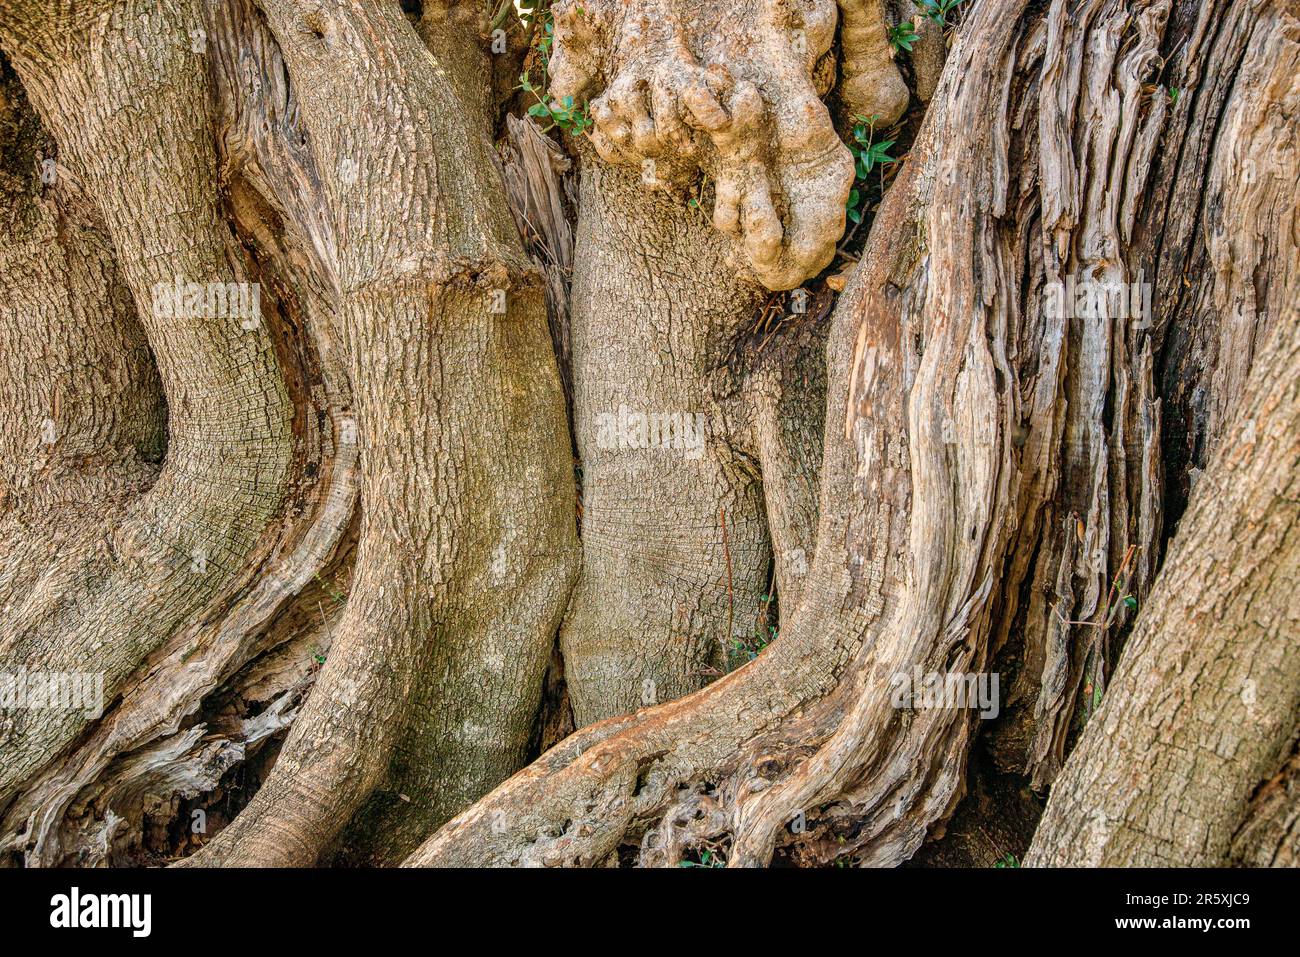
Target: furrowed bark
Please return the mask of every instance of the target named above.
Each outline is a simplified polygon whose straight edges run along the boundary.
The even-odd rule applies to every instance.
[[[1114,687],[1057,780],[1026,864],[1079,866],[1218,866],[1242,858],[1267,864],[1275,853],[1285,861],[1288,760],[1296,741],[1300,685],[1300,649],[1295,577],[1300,565],[1300,515],[1295,506],[1300,404],[1295,385],[1300,354],[1300,318],[1295,305],[1300,288],[1300,242],[1295,227],[1300,200],[1292,124],[1286,120],[1300,105],[1295,77],[1300,60],[1300,21],[1282,8],[1264,6],[1239,26],[1249,37],[1232,99],[1222,120],[1227,148],[1215,156],[1206,201],[1216,227],[1206,238],[1215,268],[1208,293],[1226,315],[1220,378],[1209,421],[1216,452],[1196,484],[1160,578],[1121,657]],[[1276,833],[1273,851],[1262,850],[1260,834]],[[1240,369],[1256,356],[1244,394]],[[1231,845],[1238,830],[1245,836],[1235,852]]]
[[[363,508],[356,576],[327,661],[266,783],[243,814],[192,861],[204,864],[301,864],[314,862],[360,809],[339,851],[378,860],[397,852],[516,767],[523,757],[553,637],[571,584],[574,527],[569,457],[564,442],[564,412],[547,334],[541,280],[524,258],[507,211],[484,130],[445,105],[458,100],[454,77],[440,68],[394,5],[325,3],[307,10],[287,3],[262,4],[298,92],[335,239],[339,323],[355,396],[362,455]]]
[[[1222,129],[1224,109],[1242,93],[1236,77],[1257,21],[1274,23],[1278,12],[1267,5],[1173,5],[1161,35],[1163,89],[1120,84],[1115,90],[1128,101],[1148,100],[1153,122],[1131,124],[1107,105],[1115,92],[1085,82],[1063,86],[1051,105],[1072,101],[1080,114],[1097,116],[1082,150],[1043,127],[1053,152],[1053,216],[1060,230],[1079,218],[1078,207],[1105,211],[1080,235],[1086,242],[1066,262],[1109,282],[1118,267],[1127,277],[1150,284],[1150,313],[1118,336],[1083,341],[1066,356],[1065,396],[1100,411],[1064,433],[1072,454],[1063,469],[1043,475],[1057,487],[1031,573],[1035,586],[1015,616],[1003,616],[1009,640],[1003,660],[1021,658],[1007,716],[995,731],[992,749],[1001,767],[1027,769],[1035,786],[1044,790],[1058,773],[1069,745],[1094,711],[1112,672],[1132,613],[1110,601],[1115,619],[1102,610],[1116,578],[1140,606],[1158,569],[1165,541],[1182,515],[1187,493],[1216,439],[1212,408],[1232,406],[1243,379],[1232,371],[1278,311],[1278,281],[1257,286],[1252,276],[1284,278],[1287,265],[1273,243],[1241,238],[1231,253],[1218,204],[1204,201],[1206,190],[1219,194],[1225,170],[1217,157],[1238,154],[1242,139]],[[1091,156],[1123,158],[1130,187],[1107,189]],[[1254,208],[1241,222],[1273,222],[1279,209],[1246,200]],[[1058,77],[1072,76],[1071,57],[1057,52]],[[1094,181],[1077,187],[1082,162],[1094,167]],[[1132,145],[1112,153],[1113,135]],[[1260,233],[1288,232],[1285,221]]]
[[[152,350],[168,406],[168,448],[163,470],[148,492],[59,553],[25,600],[8,614],[0,647],[7,669],[103,673],[105,699],[112,702],[147,656],[214,601],[228,601],[245,586],[268,527],[283,501],[292,468],[291,406],[282,383],[275,350],[263,325],[228,317],[166,316],[154,309],[154,285],[181,281],[228,284],[250,278],[218,210],[206,77],[191,34],[202,26],[193,3],[175,1],[138,15],[124,4],[95,3],[60,16],[46,16],[43,5],[7,4],[0,13],[0,39],[40,117],[60,146],[60,162],[98,207]],[[88,723],[81,711],[17,711],[5,732],[7,759],[0,774],[0,804],[6,804],[20,784],[58,755]],[[24,847],[28,839],[11,831],[5,844]]]
[[[1239,414],[1196,491],[1155,590],[1123,655],[1113,686],[1056,783],[1025,863],[1029,866],[1221,866],[1229,863],[1234,835],[1245,821],[1256,832],[1294,813],[1283,800],[1264,810],[1247,807],[1257,787],[1280,772],[1300,732],[1300,605],[1300,488],[1300,315],[1294,309],[1278,322],[1271,342],[1257,359]]]

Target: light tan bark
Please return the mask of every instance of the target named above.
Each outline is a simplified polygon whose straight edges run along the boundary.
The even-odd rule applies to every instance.
[[[153,361],[110,247],[95,218],[93,208],[58,164],[56,145],[42,130],[17,79],[6,67],[0,110],[4,130],[3,211],[5,218],[0,264],[0,337],[5,366],[0,382],[0,503],[5,529],[0,535],[0,604],[8,612],[37,579],[61,541],[75,534],[78,524],[95,521],[154,482],[164,443],[165,410]]]
[[[828,2],[727,4],[655,1],[644,18],[626,4],[564,4],[557,24],[556,87],[594,95],[596,159],[586,159],[570,338],[556,304],[557,257],[547,278],[522,253],[491,155],[495,71],[481,53],[482,5],[430,3],[416,28],[389,2],[211,0],[204,20],[188,0],[136,19],[99,0],[86,21],[32,19],[42,4],[0,3],[0,30],[78,188],[103,220],[103,277],[78,286],[31,252],[46,219],[23,212],[13,287],[63,283],[91,310],[119,268],[154,346],[174,432],[160,480],[120,455],[107,473],[125,497],[89,536],[131,529],[138,509],[225,551],[225,577],[138,576],[122,584],[135,606],[56,602],[98,569],[37,527],[0,558],[0,581],[32,607],[0,639],[5,663],[82,661],[87,642],[116,637],[109,664],[122,698],[102,721],[5,724],[0,845],[31,863],[108,862],[136,849],[148,816],[222,790],[232,769],[293,723],[275,766],[247,809],[193,860],[200,864],[388,863],[522,762],[575,567],[570,445],[545,315],[572,346],[575,432],[583,470],[583,577],[561,636],[579,722],[597,719],[439,830],[410,864],[672,864],[705,847],[737,866],[783,861],[898,864],[941,829],[964,792],[966,756],[980,726],[969,709],[895,708],[890,689],[900,673],[1017,671],[1008,715],[989,742],[996,765],[1049,786],[1106,687],[1131,614],[1106,594],[1114,577],[1146,605],[1166,524],[1178,520],[1184,470],[1222,440],[1251,363],[1295,285],[1293,170],[1248,176],[1244,163],[1287,141],[1278,117],[1295,30],[1276,1],[1004,0],[972,7],[923,129],[875,222],[869,248],[825,331],[818,316],[774,330],[751,317],[764,292],[801,283],[827,263],[843,225],[844,155],[817,96],[834,11]],[[1212,822],[1216,851],[1239,861],[1288,860],[1295,811],[1293,745],[1271,726],[1234,754],[1234,820]],[[270,314],[252,346],[144,312],[141,295],[163,267],[263,282]],[[1046,310],[1047,284],[1073,277],[1134,284],[1149,276],[1157,289],[1154,325],[1070,319]],[[625,716],[623,710],[694,690],[756,615],[770,560],[779,586],[782,638],[754,662],[683,699]],[[599,417],[705,413],[703,452],[611,447]],[[67,355],[116,355],[149,378],[124,312],[105,312]],[[884,27],[880,4],[841,4],[863,20],[841,32],[848,47]],[[123,393],[129,437],[153,430],[145,389]],[[725,240],[676,194],[704,171],[702,196]],[[26,422],[55,400],[43,382],[14,395]],[[194,23],[207,30],[209,75],[183,58]],[[254,462],[222,456],[233,420],[258,451]],[[880,35],[844,81],[882,70]],[[49,574],[35,558],[51,547],[77,560]],[[24,482],[21,444],[2,463],[10,486]],[[128,159],[153,149],[160,159],[122,177]],[[44,480],[18,495],[61,495]],[[1253,52],[1235,91],[1235,58]],[[24,345],[22,369],[45,361]]]
[[[168,447],[162,471],[149,491],[65,545],[4,621],[0,649],[5,668],[103,673],[106,699],[117,696],[137,667],[169,637],[191,624],[214,600],[228,600],[247,584],[248,567],[285,495],[292,468],[291,404],[281,381],[275,350],[263,325],[242,328],[239,319],[167,318],[154,312],[153,286],[175,280],[230,283],[251,278],[218,211],[206,76],[189,34],[201,25],[193,3],[178,0],[137,15],[124,4],[98,3],[53,15],[43,3],[9,3],[0,8],[0,40],[37,112],[60,148],[59,161],[97,207],[152,350],[168,407]],[[27,711],[14,714],[5,732],[0,804],[82,732],[88,719],[78,711]],[[28,843],[20,834],[5,840]]]
[[[752,637],[766,583],[770,555],[757,460],[742,453],[735,431],[710,389],[710,376],[735,330],[749,321],[762,296],[755,283],[726,279],[725,247],[700,214],[643,191],[636,176],[590,158],[584,167],[572,297],[575,426],[582,471],[582,573],[560,638],[577,725],[684,696],[724,669],[731,647]]]
[[[335,256],[330,263],[362,444],[363,509],[356,577],[329,658],[268,779],[244,813],[194,860],[204,864],[311,864],[370,797],[357,828],[366,855],[396,853],[522,762],[551,644],[572,581],[573,501],[562,404],[547,334],[541,279],[523,258],[482,129],[446,106],[460,92],[393,5],[325,3],[307,9],[278,1],[263,6],[296,87],[324,191]],[[394,790],[372,794],[387,779]]]
[[[789,289],[828,266],[844,228],[845,204],[853,179],[851,155],[837,137],[814,83],[814,67],[833,41],[837,10],[829,0],[790,4],[768,0],[745,0],[740,4],[715,0],[652,0],[639,4],[567,0],[556,5],[552,98],[590,101],[593,144],[607,162],[637,166],[644,180],[665,191],[681,190],[701,170],[715,185],[712,223],[735,241],[737,265],[744,264],[770,289]]]

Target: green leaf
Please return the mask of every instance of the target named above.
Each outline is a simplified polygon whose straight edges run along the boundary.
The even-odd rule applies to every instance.
[[[890,27],[888,31],[888,39],[895,50],[904,50],[910,53],[913,45],[919,38],[911,21],[905,21]]]
[[[1131,610],[1136,610],[1138,606],[1137,600],[1134,596],[1131,595],[1124,597],[1123,601],[1124,605]]]

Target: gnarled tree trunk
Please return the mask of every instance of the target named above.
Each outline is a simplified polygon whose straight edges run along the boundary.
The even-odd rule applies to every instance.
[[[197,865],[440,864],[675,865],[708,852],[732,865],[906,862],[961,809],[1031,822],[1050,793],[1029,863],[1293,862],[1296,812],[1295,377],[1300,256],[1295,130],[1298,23],[1284,0],[975,0],[941,25],[908,0],[565,0],[527,16],[482,0],[168,0],[143,8],[126,0],[0,0],[1,243],[0,674],[84,672],[103,678],[103,713],[22,706],[0,710],[0,849],[25,865],[175,860]],[[257,290],[255,314],[170,307],[167,290]],[[897,693],[931,679],[977,694],[953,705]],[[973,748],[980,798],[961,807]]]
[[[1285,33],[1289,16],[1278,6],[1171,7],[1170,3],[1055,5],[1044,11],[1011,4],[982,4],[968,19],[907,165],[875,222],[868,254],[838,306],[828,349],[830,376],[818,549],[801,603],[786,613],[781,642],[752,665],[685,700],[582,731],[442,829],[408,863],[600,863],[637,844],[641,863],[675,863],[693,846],[723,846],[731,864],[764,863],[778,844],[807,862],[853,853],[864,864],[905,860],[957,802],[974,723],[966,713],[891,708],[890,677],[914,669],[941,673],[982,671],[1013,620],[1043,651],[1023,662],[1041,682],[1032,766],[1061,749],[1082,681],[1100,699],[1113,655],[1107,586],[1120,575],[1144,598],[1159,549],[1159,420],[1151,358],[1185,312],[1228,319],[1232,296],[1214,293],[1226,279],[1210,271],[1189,282],[1181,270],[1188,257],[1214,256],[1218,239],[1205,233],[1194,203],[1208,184],[1229,196],[1240,187],[1213,170],[1215,119],[1230,91],[1218,85],[1176,100],[1159,85],[1162,47],[1184,45],[1175,68],[1191,78],[1242,51],[1253,25]],[[1048,283],[1079,276],[1132,283],[1144,276],[1171,293],[1152,323],[1067,319],[1044,306]],[[1034,618],[1015,618],[1034,556],[1051,570],[1030,591],[1047,590],[1045,606]],[[1287,232],[1259,258],[1262,274],[1289,276],[1296,238]],[[1273,285],[1244,318],[1256,336],[1269,325],[1284,294]],[[1190,223],[1170,232],[1167,198]],[[1171,158],[1158,144],[1181,139],[1194,145]],[[1131,543],[1144,550],[1136,573],[1126,574]],[[1206,377],[1226,379],[1211,361]],[[1217,401],[1232,402],[1230,381]],[[1233,25],[1208,36],[1210,23]]]

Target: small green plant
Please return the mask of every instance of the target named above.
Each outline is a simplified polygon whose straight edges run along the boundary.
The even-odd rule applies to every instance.
[[[1176,104],[1181,92],[1179,88],[1175,87],[1169,87],[1168,93],[1171,105]]]
[[[877,116],[867,117],[858,116],[853,132],[853,141],[849,145],[855,161],[855,182],[847,201],[847,217],[856,225],[861,223],[864,213],[864,202],[867,192],[867,181],[872,171],[880,167],[880,188],[882,195],[884,190],[884,166],[896,160],[888,151],[896,143],[894,139],[875,141],[875,124]]]
[[[1009,853],[995,862],[994,867],[999,868],[1017,868],[1020,866],[1018,860],[1014,854]]]
[[[895,52],[902,51],[911,52],[913,46],[919,38],[915,28],[915,24],[909,19],[888,28],[888,39]]]
[[[549,94],[549,66],[554,40],[554,24],[551,12],[548,8],[544,13],[543,28],[536,45],[542,76],[540,84],[534,83],[527,69],[521,74],[516,88],[530,95],[537,101],[528,108],[527,114],[546,124],[542,127],[545,132],[557,127],[574,136],[586,135],[593,125],[585,103],[577,104],[572,96],[567,96],[557,102]]]
[[[522,74],[520,88],[534,95],[538,101],[527,110],[529,115],[547,122],[542,131],[557,127],[575,136],[586,134],[591,127],[593,121],[586,111],[586,106],[575,104],[573,96],[567,96],[557,103],[550,101],[543,92],[535,88],[528,79],[527,74]]]
[[[537,43],[537,47],[544,70],[548,70],[554,39],[554,26],[553,15],[549,7],[543,14],[542,24],[543,24],[542,34]]]
[[[747,636],[732,634],[729,645],[723,644],[727,651],[726,669],[731,671],[757,658],[766,647],[777,639],[779,632],[778,626],[770,624],[771,607],[776,598],[774,592],[770,591],[760,597],[763,604],[755,617],[752,634]]]
[[[704,206],[705,193],[708,183],[708,179],[705,175],[701,177],[693,189],[693,193],[687,204],[689,209],[707,219],[708,215]]]
[[[1080,728],[1095,714],[1102,701],[1104,690],[1103,675],[1097,660],[1096,642],[1100,641],[1103,634],[1115,624],[1122,608],[1134,613],[1139,607],[1138,599],[1127,590],[1131,579],[1130,565],[1137,549],[1136,545],[1130,544],[1126,550],[1101,607],[1092,620],[1068,620],[1058,607],[1055,613],[1063,625],[1089,627],[1095,630],[1093,636],[1094,648],[1086,654],[1084,671],[1087,676],[1082,689],[1082,710],[1076,714]],[[1077,524],[1076,533],[1080,541],[1084,540],[1084,526],[1081,520]]]
[[[1110,628],[1118,617],[1121,607],[1135,612],[1138,607],[1138,599],[1127,590],[1132,575],[1129,567],[1138,546],[1129,544],[1108,590],[1103,606],[1093,620],[1084,621],[1067,619],[1057,610],[1058,617],[1065,625],[1080,625],[1103,629]],[[1078,533],[1081,541],[1083,537],[1082,524],[1080,521]]]
[[[948,25],[949,16],[964,0],[920,0],[920,6],[924,15],[937,24],[944,27]]]
[[[698,862],[687,859],[684,859],[678,863],[678,867],[687,868],[725,868],[725,861],[718,855],[708,850],[703,850],[700,853]]]
[[[756,659],[761,652],[778,636],[778,629],[774,626],[767,626],[766,630],[760,627],[754,636],[747,640],[737,636],[733,638],[732,652],[733,658],[742,663]]]

